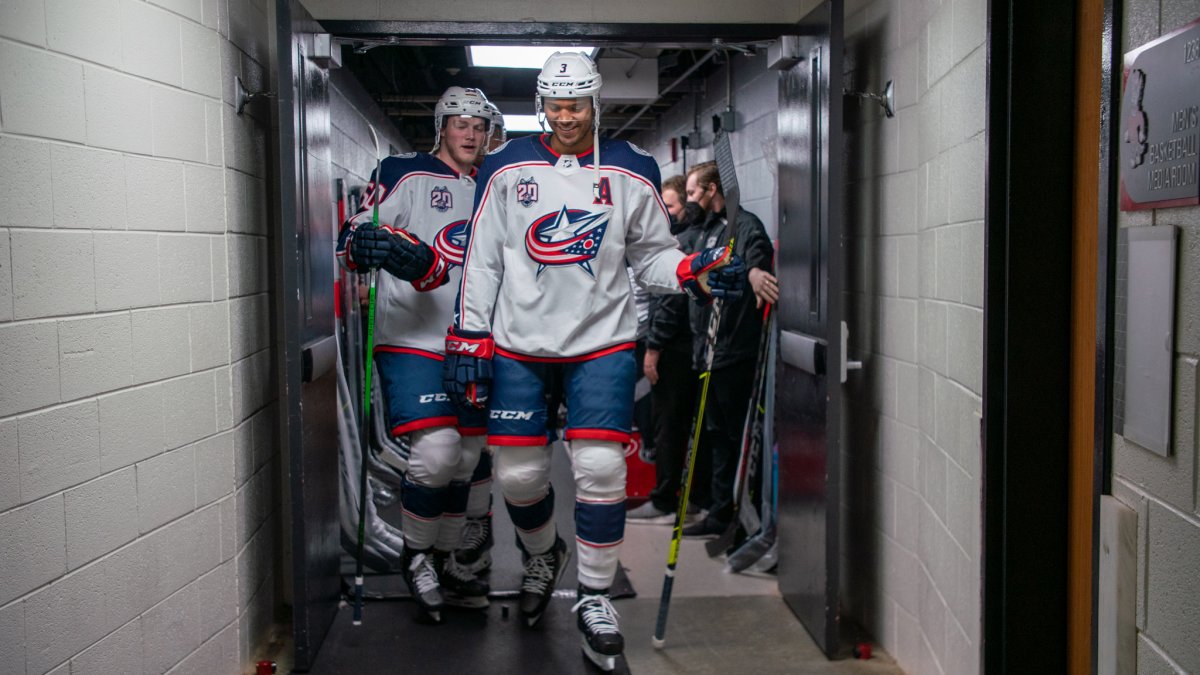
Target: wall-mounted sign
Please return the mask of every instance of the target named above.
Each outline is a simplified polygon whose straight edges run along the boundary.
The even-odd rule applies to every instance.
[[[1188,25],[1125,54],[1123,91],[1120,124],[1121,210],[1135,210],[1200,204],[1200,55],[1200,18]]]

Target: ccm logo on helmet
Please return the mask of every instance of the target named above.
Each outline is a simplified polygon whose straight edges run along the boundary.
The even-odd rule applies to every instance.
[[[533,413],[525,411],[501,410],[492,410],[490,413],[490,419],[513,420],[531,420]]]
[[[424,394],[419,396],[419,402],[423,404],[435,402],[448,402],[449,398],[447,394],[443,393],[437,393],[433,394]]]

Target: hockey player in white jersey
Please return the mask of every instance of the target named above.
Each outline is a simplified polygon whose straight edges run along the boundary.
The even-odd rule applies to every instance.
[[[686,258],[677,248],[659,192],[660,176],[654,159],[628,142],[598,139],[598,105],[601,77],[588,56],[571,52],[552,54],[538,76],[536,106],[552,133],[510,141],[486,158],[480,172],[454,323],[446,339],[445,390],[464,403],[489,406],[488,443],[494,451],[495,473],[526,558],[519,608],[529,626],[539,621],[570,552],[554,526],[545,389],[560,380],[569,410],[565,438],[576,481],[575,515],[579,578],[576,613],[586,655],[602,667],[611,669],[624,644],[608,592],[616,573],[625,520],[625,465],[622,445],[630,441],[636,369],[634,350],[637,318],[626,265],[642,287],[665,294],[686,290],[705,302],[711,294],[738,294],[744,284],[744,269],[725,247],[715,247]]]
[[[379,176],[374,176],[361,210],[343,225],[338,244],[338,257],[350,270],[383,269],[378,281],[375,355],[389,428],[394,436],[408,435],[412,457],[401,489],[404,577],[423,615],[440,622],[442,603],[471,607],[487,607],[489,587],[461,564],[454,552],[460,541],[471,476],[483,447],[486,418],[482,411],[457,408],[443,390],[441,375],[446,321],[452,314],[468,221],[475,189],[474,160],[488,143],[491,118],[486,99],[478,90],[450,86],[435,106],[435,143],[432,153],[411,153],[384,158]],[[379,228],[371,227],[373,200],[379,200]]]

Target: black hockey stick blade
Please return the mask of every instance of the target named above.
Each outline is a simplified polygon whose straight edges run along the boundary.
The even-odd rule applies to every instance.
[[[741,525],[740,521],[734,518],[722,534],[716,538],[705,542],[705,548],[707,553],[710,558],[714,558],[718,557],[731,548],[736,540],[738,531]]]
[[[718,131],[714,138],[714,158],[716,162],[726,209],[726,241],[735,231],[740,208],[740,192],[730,145],[729,133],[723,129]]]

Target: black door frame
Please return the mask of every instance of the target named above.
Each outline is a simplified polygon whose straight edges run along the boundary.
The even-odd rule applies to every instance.
[[[1070,249],[1074,52],[1074,4],[991,2],[988,8],[988,46],[984,405],[982,429],[983,461],[982,666],[986,672],[1063,672],[1066,661],[1066,618],[1067,464],[1069,329]],[[672,46],[709,46],[715,36],[734,43],[767,40],[795,30],[792,24],[639,24],[439,22],[325,20],[321,27],[337,36],[381,39],[393,35],[406,44],[466,44],[486,36],[489,42],[559,44],[586,42],[601,45],[635,41]]]
[[[1069,392],[1073,170],[1075,47],[1076,3],[1024,3],[994,1],[989,3],[985,241],[985,356],[982,442],[984,463],[983,614],[981,661],[984,672],[1067,672]]]

